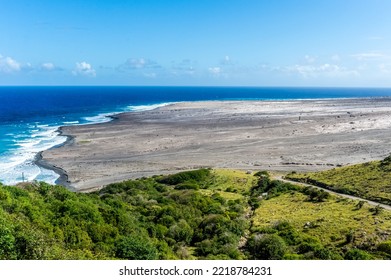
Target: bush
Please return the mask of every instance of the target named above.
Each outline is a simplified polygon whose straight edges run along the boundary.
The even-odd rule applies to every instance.
[[[361,200],[357,202],[359,203],[356,204],[356,210],[358,210],[362,208],[364,205],[365,203],[366,202]]]
[[[257,182],[257,185],[252,188],[252,191],[253,193],[256,192],[256,194],[259,194],[268,190],[271,181],[268,175],[260,175]]]
[[[9,227],[6,226],[0,218],[0,260],[8,260],[15,259],[16,257],[15,250],[15,239]]]
[[[319,248],[314,251],[314,257],[321,260],[329,260],[334,259],[333,253],[329,250],[325,248],[321,247],[323,248]]]
[[[171,226],[168,231],[168,236],[178,242],[184,242],[188,245],[192,239],[193,235],[193,230],[188,224],[185,220],[182,219],[177,223]]]
[[[327,192],[323,190],[320,190],[319,194],[317,198],[318,203],[319,202],[323,202],[329,198],[330,196],[331,195]]]
[[[391,256],[391,241],[385,241],[387,242],[380,243],[377,247],[378,251],[384,252],[385,253]]]
[[[308,187],[304,189],[304,193],[308,195],[310,201],[323,202],[329,198],[330,196],[331,195],[327,192],[323,190],[319,190],[315,188],[309,187]]]
[[[284,255],[283,259],[286,260],[299,260],[303,259],[302,256],[301,256],[297,254],[287,254],[285,255]]]
[[[196,249],[195,251],[198,256],[202,256],[215,255],[218,253],[217,243],[209,239],[206,239],[196,244]]]
[[[380,167],[383,168],[389,167],[391,164],[391,155],[388,156],[382,160],[380,162]]]
[[[251,197],[248,202],[252,209],[254,210],[260,207],[261,203],[260,199],[256,197]]]
[[[300,237],[298,233],[293,226],[286,221],[284,221],[277,223],[274,227],[277,231],[279,236],[283,237],[287,244],[292,245],[296,245],[299,241],[300,243]]]
[[[298,246],[298,252],[301,254],[305,254],[311,252],[315,252],[313,251],[318,250],[322,248],[321,244],[319,243],[314,243],[306,241],[302,243]]]
[[[198,190],[200,188],[199,185],[194,182],[183,182],[185,183],[181,183],[176,186],[175,189],[180,190],[190,189],[194,190]]]
[[[300,190],[300,187],[296,186],[292,184],[283,182],[278,180],[272,180],[267,176],[263,175],[259,177],[257,185],[252,188],[251,190],[251,194],[252,198],[260,196],[262,193],[267,192],[268,194],[267,199],[271,198],[287,192],[290,191],[295,191]]]
[[[304,254],[310,252],[312,252],[320,249],[323,247],[319,239],[318,239],[314,237],[304,237],[302,241],[298,247],[298,251],[300,254]]]
[[[116,242],[116,257],[123,259],[136,260],[153,260],[157,259],[157,251],[155,247],[149,240],[138,235],[134,234],[126,237],[122,237],[121,239]]]
[[[186,182],[191,181],[201,182],[205,180],[210,174],[210,170],[208,169],[201,169],[197,170],[181,172],[176,174],[165,176],[163,178],[156,180],[159,182],[165,184],[171,185],[175,185]]]
[[[354,231],[352,230],[348,232],[345,235],[345,244],[348,244],[353,242],[355,238]]]
[[[269,177],[269,173],[266,171],[260,171],[256,172],[253,176],[259,177],[264,176]]]
[[[40,260],[45,259],[46,254],[49,249],[50,242],[42,231],[36,230],[38,229],[28,228],[24,226],[16,229],[15,240],[15,249],[18,255],[18,259],[29,260]]]
[[[9,201],[10,199],[9,193],[7,191],[3,190],[1,186],[0,187],[0,201]]]
[[[49,194],[52,187],[52,186],[46,183],[42,182],[39,183],[38,192],[43,196],[45,196]]]
[[[379,215],[382,211],[383,213],[384,208],[379,205],[378,205],[375,207],[370,209],[371,212],[373,212],[373,215]]]
[[[369,260],[373,259],[373,256],[366,252],[359,249],[350,249],[345,255],[345,259],[348,260]]]
[[[196,231],[198,231],[198,238],[205,239],[211,239],[215,236],[217,236],[221,234],[226,231],[227,227],[229,226],[230,220],[229,218],[219,214],[210,214],[206,216],[205,217],[199,225]]]
[[[282,259],[287,250],[287,247],[284,241],[280,236],[273,234],[267,234],[265,235],[254,235],[249,239],[247,244],[247,248],[251,255],[253,259],[273,260],[277,260]]]

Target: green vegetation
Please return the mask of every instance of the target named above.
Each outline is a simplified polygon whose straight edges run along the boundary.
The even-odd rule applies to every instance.
[[[319,172],[306,173],[302,174],[292,172],[285,177],[288,179],[310,184],[336,191],[342,193],[356,196],[375,201],[384,204],[391,205],[391,156],[390,156],[381,161],[375,161],[357,165],[347,166]]]
[[[391,213],[344,199],[334,197],[314,189],[297,186],[279,181],[271,180],[267,172],[259,172],[254,175],[241,171],[200,169],[166,176],[157,176],[112,184],[97,192],[85,194],[71,192],[60,186],[53,186],[43,183],[25,183],[16,187],[0,186],[0,259],[290,259],[391,259]]]
[[[284,193],[277,197],[262,201],[261,205],[254,213],[251,231],[255,234],[276,234],[283,238],[285,243],[289,245],[290,253],[285,255],[284,258],[291,258],[318,259],[356,259],[381,258],[391,258],[391,253],[383,254],[381,248],[386,248],[379,245],[391,238],[391,214],[388,210],[373,216],[372,207],[364,204],[361,209],[357,210],[357,202],[332,196],[323,202],[312,201],[309,196],[301,192]],[[359,249],[362,254],[357,253],[354,249]],[[365,253],[366,257],[358,257]],[[354,257],[351,255],[355,252]]]

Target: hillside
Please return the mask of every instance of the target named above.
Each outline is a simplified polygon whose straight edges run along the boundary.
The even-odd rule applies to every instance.
[[[73,193],[60,186],[53,186],[43,183],[24,184],[17,187],[0,186],[0,259],[391,259],[391,213],[386,211],[329,195],[324,192],[271,180],[266,172],[259,172],[253,175],[241,171],[201,169],[165,176],[157,176],[113,184],[95,193]]]
[[[391,205],[391,155],[383,160],[348,166],[333,169],[319,172],[307,173],[290,173],[285,177],[288,179],[311,184],[332,190],[342,193],[356,196],[375,201],[384,204]]]

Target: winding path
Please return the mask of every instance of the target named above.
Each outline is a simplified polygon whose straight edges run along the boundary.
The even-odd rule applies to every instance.
[[[274,179],[279,180],[284,182],[298,185],[307,186],[323,190],[329,193],[337,195],[342,197],[366,202],[370,205],[374,206],[378,206],[378,205],[385,209],[389,211],[391,211],[391,206],[377,202],[369,200],[354,196],[340,193],[324,188],[317,186],[309,184],[299,182],[291,180],[285,179],[280,175],[275,175],[277,176],[273,176]]]

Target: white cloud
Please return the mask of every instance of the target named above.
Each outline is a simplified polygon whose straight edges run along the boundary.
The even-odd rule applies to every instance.
[[[360,61],[365,60],[374,60],[383,59],[387,59],[391,58],[390,56],[380,52],[369,52],[365,53],[361,53],[352,55],[350,55]]]
[[[172,61],[171,72],[174,75],[187,75],[191,76],[195,74],[196,70],[196,62],[192,61],[189,59],[185,59],[179,62]]]
[[[41,65],[41,69],[49,71],[55,70],[56,68],[54,64],[49,62],[45,63],[42,63]]]
[[[129,59],[126,63],[129,68],[140,69],[145,67],[149,65],[150,64],[149,60],[145,60],[144,58],[139,58],[137,59]]]
[[[310,64],[314,63],[316,61],[316,57],[308,55],[304,55],[306,56],[304,57],[306,62]]]
[[[58,66],[51,62],[45,62],[47,63],[43,63],[37,67],[37,70],[48,72],[60,71],[64,71],[64,69]]]
[[[245,65],[233,59],[229,56],[227,54],[224,58],[219,61],[219,63],[214,66],[208,68],[206,73],[213,77],[217,78],[232,79],[236,79],[243,80],[247,79],[262,68],[257,65]]]
[[[383,63],[379,65],[379,67],[380,71],[384,74],[388,74],[387,75],[391,74],[391,64],[390,64]]]
[[[219,63],[220,65],[225,67],[228,66],[234,66],[236,65],[236,61],[233,61],[231,57],[228,55],[227,54],[224,58],[219,61]]]
[[[0,71],[7,73],[16,72],[21,70],[22,68],[21,64],[15,60],[10,57],[3,57],[1,54],[0,57]]]
[[[341,59],[339,55],[337,54],[336,54],[332,56],[331,59],[331,60],[335,62],[339,62]]]
[[[287,68],[288,72],[297,73],[304,78],[308,78],[329,77],[340,77],[353,76],[357,76],[360,74],[356,71],[347,69],[338,65],[326,63],[321,65],[295,65]]]
[[[151,69],[160,69],[163,67],[156,62],[150,59],[144,58],[130,58],[122,64],[117,67],[117,69],[121,71],[128,70],[132,70]]]
[[[156,78],[157,77],[157,73],[152,72],[150,73],[143,73],[143,76],[147,78]]]
[[[146,78],[153,79],[159,76],[161,77],[161,76],[165,74],[165,70],[160,64],[153,60],[146,58],[129,58],[122,64],[117,67],[116,68],[117,71],[125,73],[129,73],[129,75],[133,76]]]
[[[209,68],[208,69],[209,73],[213,74],[213,75],[217,76],[221,74],[221,68],[219,67],[211,67]]]
[[[73,75],[77,76],[78,75],[93,77],[96,77],[96,72],[94,68],[89,63],[85,62],[80,62],[82,63],[77,62],[76,65],[75,69],[72,71]]]

